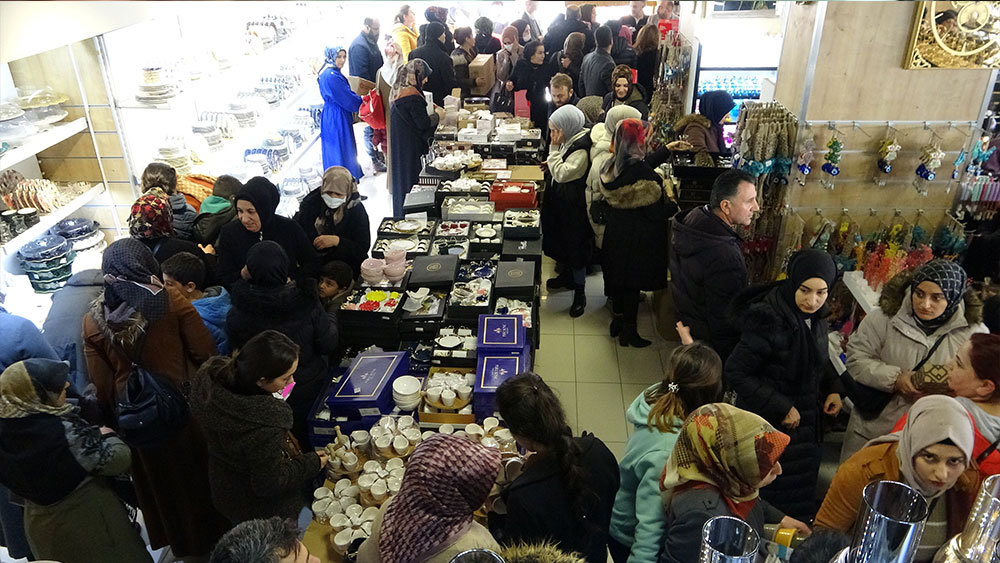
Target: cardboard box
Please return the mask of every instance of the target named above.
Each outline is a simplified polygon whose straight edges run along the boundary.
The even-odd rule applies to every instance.
[[[370,91],[376,87],[375,83],[363,78],[354,76],[348,76],[347,79],[352,90],[360,96],[365,96]]]
[[[524,165],[512,165],[507,168],[511,171],[510,181],[529,181],[540,182],[544,180],[544,175],[542,171],[538,166]]]
[[[422,411],[422,407],[418,417],[422,427],[429,429],[436,429],[441,424],[465,425],[475,422],[475,414],[459,414],[457,411],[451,412],[427,413]],[[442,371],[454,372],[466,374],[475,372],[475,368],[471,367],[467,368],[451,367],[432,367],[427,374],[430,375]],[[425,379],[425,389],[426,387],[426,382],[430,379]]]

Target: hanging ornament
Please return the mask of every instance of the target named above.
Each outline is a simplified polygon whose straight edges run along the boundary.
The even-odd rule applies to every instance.
[[[967,155],[967,151],[963,148],[958,155],[953,163],[954,168],[952,174],[952,180],[958,180],[961,174],[960,167],[966,160]]]
[[[797,158],[797,168],[799,173],[796,178],[800,186],[804,186],[806,182],[806,178],[811,172],[811,164],[814,159],[815,142],[810,137],[802,143],[802,149]]]
[[[932,181],[936,178],[936,169],[940,167],[945,154],[936,142],[932,142],[921,149],[922,153],[920,158],[921,164],[917,167],[916,172],[917,177],[912,184],[921,195],[927,195],[927,190],[926,183]]]
[[[898,157],[898,151],[902,149],[895,137],[887,137],[879,143],[878,153],[879,157],[876,163],[879,172],[876,172],[873,181],[881,187],[886,185],[886,175],[890,174],[892,167],[892,162]]]
[[[828,151],[824,155],[825,163],[820,168],[830,176],[835,177],[840,173],[839,163],[841,159],[841,152],[843,149],[843,143],[837,137],[835,132],[827,144]],[[821,182],[826,189],[833,189],[834,186],[833,181],[825,178]]]

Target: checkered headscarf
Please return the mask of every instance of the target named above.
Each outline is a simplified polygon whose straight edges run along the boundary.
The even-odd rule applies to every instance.
[[[938,285],[942,290],[947,301],[947,306],[944,312],[937,318],[929,321],[925,321],[914,315],[915,320],[922,329],[936,329],[949,320],[963,300],[967,284],[967,275],[963,268],[954,262],[942,259],[935,259],[926,263],[916,270],[911,281],[911,291],[924,281],[929,281]]]

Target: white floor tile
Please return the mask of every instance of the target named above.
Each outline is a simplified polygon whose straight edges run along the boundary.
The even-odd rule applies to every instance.
[[[576,335],[575,340],[576,380],[580,382],[612,383],[616,384],[620,383],[619,368],[615,346],[610,337],[602,336]]]
[[[577,335],[586,335],[603,336],[607,339],[610,339],[609,328],[612,318],[612,312],[605,306],[606,298],[602,295],[597,296],[588,296],[588,301],[586,309],[583,315],[574,319],[574,333]]]
[[[579,420],[580,430],[592,432],[604,442],[625,442],[627,438],[627,432],[625,426],[624,410],[620,408],[622,401],[622,389],[620,384],[614,383],[583,383],[577,382],[577,405],[578,413],[585,413]]]
[[[663,377],[663,370],[659,350],[653,347],[641,348],[617,348],[620,372],[623,383],[649,384],[661,381]]]
[[[562,294],[564,295],[542,296],[541,301],[540,319],[541,325],[541,335],[553,334],[574,335],[574,325],[573,320],[568,313],[572,300],[572,294]]]
[[[575,344],[574,337],[570,335],[549,334],[543,336],[544,342],[543,346],[537,350],[534,363],[534,371],[540,375],[547,381],[559,381],[576,382]]]

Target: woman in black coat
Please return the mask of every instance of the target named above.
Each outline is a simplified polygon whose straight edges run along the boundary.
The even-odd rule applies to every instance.
[[[566,74],[572,78],[574,92],[578,94],[582,91],[580,84],[580,74],[584,55],[585,35],[580,32],[573,32],[567,36],[562,49],[549,55],[548,63],[550,76],[560,73]]]
[[[546,90],[550,81],[549,69],[545,62],[545,48],[541,41],[532,41],[526,45],[523,57],[514,65],[511,80],[515,91],[526,90],[527,100],[530,104],[530,117],[535,127],[541,129],[543,138],[547,138],[548,106],[546,98]]]
[[[346,168],[335,166],[324,171],[322,186],[308,194],[303,200],[294,218],[318,252],[320,265],[337,260],[347,263],[351,268],[355,278],[360,276],[360,263],[368,257],[368,250],[371,244],[371,235],[368,215],[360,197],[356,183],[350,172]]]
[[[625,65],[620,64],[614,67],[611,76],[610,92],[605,95],[602,102],[602,107],[605,113],[613,107],[620,105],[628,105],[638,110],[643,120],[648,119],[649,108],[645,101],[645,94],[643,87],[633,81],[631,68]]]
[[[273,241],[280,245],[289,259],[289,270],[295,278],[315,277],[317,269],[317,256],[312,244],[298,224],[289,218],[275,215],[280,198],[277,188],[266,178],[258,176],[250,179],[235,197],[238,221],[230,222],[223,227],[219,236],[219,247],[216,251],[219,260],[217,282],[228,287],[240,279],[250,248],[260,241]]]
[[[748,288],[733,302],[733,318],[742,318],[742,336],[725,364],[724,383],[737,393],[736,406],[757,414],[789,435],[791,440],[783,458],[783,474],[771,485],[761,490],[762,497],[793,518],[808,522],[815,514],[815,489],[820,461],[821,407],[827,415],[837,415],[841,405],[839,383],[830,366],[827,351],[828,324],[825,319],[827,294],[836,277],[836,267],[830,255],[822,251],[810,249],[795,253],[788,264],[788,279],[762,287]]]
[[[287,400],[292,409],[294,421],[292,432],[300,443],[307,443],[306,419],[317,396],[329,381],[327,357],[336,350],[338,342],[337,328],[320,303],[315,281],[309,278],[298,282],[289,280],[289,259],[280,245],[272,241],[263,241],[254,245],[247,254],[246,263],[249,278],[240,280],[232,286],[231,295],[232,307],[227,317],[227,329],[232,347],[237,349],[241,348],[256,335],[266,330],[276,330],[288,336],[299,348],[299,362],[295,374],[296,384]]]
[[[390,137],[391,186],[394,217],[403,217],[403,203],[412,186],[417,184],[422,167],[420,158],[428,153],[431,140],[444,111],[436,111],[430,114],[422,90],[432,70],[423,59],[415,59],[399,70],[390,95],[390,129],[394,132]]]
[[[607,212],[602,249],[602,267],[606,291],[612,300],[614,317],[610,329],[612,336],[618,335],[620,346],[646,347],[652,343],[640,337],[637,331],[637,315],[640,292],[662,289],[667,286],[668,256],[668,221],[678,209],[677,205],[666,196],[660,176],[645,161],[645,131],[642,120],[627,119],[618,124],[613,137],[614,154],[603,164],[600,175],[600,190],[611,209]]]
[[[503,47],[497,38],[493,36],[494,24],[489,18],[481,17],[475,21],[476,36],[475,37],[475,48],[479,54],[487,54],[494,55]]]
[[[431,72],[427,75],[427,82],[424,86],[425,90],[432,92],[435,105],[443,106],[445,97],[451,94],[452,90],[458,86],[451,54],[451,49],[447,49],[445,42],[445,27],[436,21],[427,24],[424,34],[426,38],[424,43],[409,53],[408,60],[412,62],[416,59],[423,59],[429,66]]]
[[[638,83],[642,86],[644,93],[644,100],[647,106],[650,102],[655,88],[655,77],[658,59],[657,55],[660,36],[658,29],[652,25],[646,25],[639,29],[633,47],[637,56],[636,66]]]

